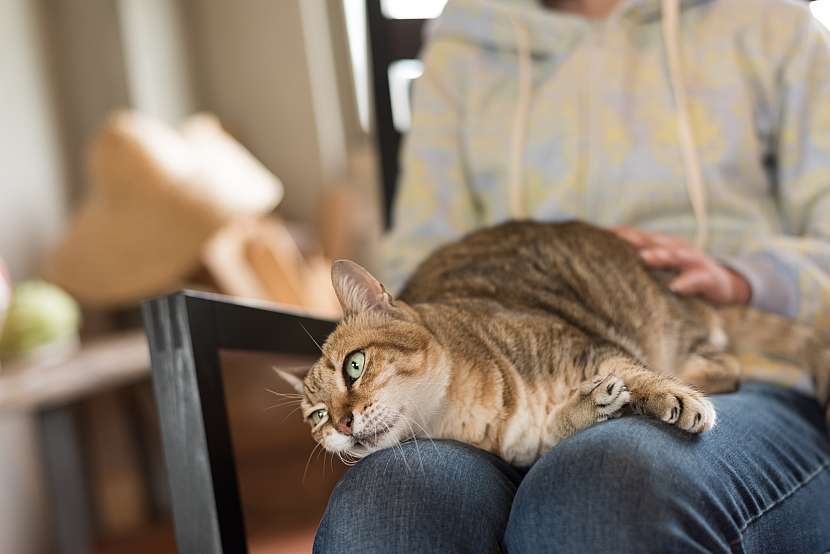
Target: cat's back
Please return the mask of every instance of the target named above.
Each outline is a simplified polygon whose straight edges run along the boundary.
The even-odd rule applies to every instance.
[[[400,296],[405,301],[411,303],[446,302],[467,299],[490,299],[502,303],[525,302],[538,297],[541,290],[558,291],[563,294],[601,281],[618,279],[618,275],[645,274],[631,247],[612,233],[583,222],[546,223],[523,221],[506,223],[473,232],[458,241],[443,246],[422,262],[408,282]]]

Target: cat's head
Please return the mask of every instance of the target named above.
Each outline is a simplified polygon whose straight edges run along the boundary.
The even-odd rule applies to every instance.
[[[415,435],[423,436],[425,427],[441,408],[448,380],[444,351],[429,331],[420,323],[417,313],[402,301],[393,299],[383,286],[362,267],[352,262],[343,260],[333,263],[332,282],[345,316],[322,346],[322,356],[309,370],[304,380],[279,372],[302,395],[301,408],[303,416],[310,425],[313,438],[327,450],[347,458],[360,458],[373,451],[392,446]]]

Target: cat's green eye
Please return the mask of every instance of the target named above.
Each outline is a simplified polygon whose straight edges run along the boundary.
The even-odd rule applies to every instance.
[[[316,426],[327,416],[327,409],[318,409],[313,412],[310,416],[313,425]]]
[[[362,374],[364,370],[365,357],[364,353],[360,351],[356,351],[347,356],[344,365],[344,370],[350,382],[350,384],[358,379]]]

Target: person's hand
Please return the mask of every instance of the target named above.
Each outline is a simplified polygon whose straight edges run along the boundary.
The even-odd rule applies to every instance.
[[[683,295],[698,295],[713,303],[720,304],[747,304],[751,297],[751,287],[745,278],[734,270],[722,265],[698,248],[681,238],[646,232],[629,227],[615,227],[612,231],[635,246],[644,262],[650,267],[677,271],[678,275],[669,284],[670,290]]]

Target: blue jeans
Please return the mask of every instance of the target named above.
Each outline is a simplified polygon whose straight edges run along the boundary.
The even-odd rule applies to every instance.
[[[556,446],[527,471],[517,469],[489,454],[460,443],[446,441],[407,443],[401,448],[376,452],[349,470],[335,488],[316,536],[314,552],[382,553],[401,552],[598,552],[711,552],[816,553],[830,551],[830,446],[822,411],[816,401],[789,390],[763,384],[745,384],[738,393],[713,397],[720,422],[711,432],[694,437],[646,417],[627,417],[603,423],[579,433]]]

